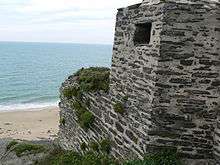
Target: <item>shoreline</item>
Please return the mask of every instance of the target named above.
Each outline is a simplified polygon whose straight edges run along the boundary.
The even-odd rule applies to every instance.
[[[0,105],[0,114],[1,112],[20,111],[26,111],[29,110],[27,111],[31,110],[29,111],[35,110],[39,110],[52,107],[58,107],[59,103],[58,99],[57,101],[52,102],[38,103],[30,103],[20,104],[4,105]]]
[[[27,108],[19,109],[21,108],[18,109],[14,108],[16,109],[4,110],[0,110],[0,115],[2,113],[6,113],[21,112],[31,112],[38,111],[42,111],[54,108],[54,109],[58,109],[57,108],[59,109],[58,105],[57,106],[53,105],[50,105],[46,106],[39,107],[33,108],[35,107],[31,108]]]
[[[48,106],[50,107],[38,108],[29,108],[21,110],[1,111],[0,112],[0,139],[7,138],[17,139],[24,140],[51,140],[55,138],[57,136],[59,123],[59,110],[58,106]]]

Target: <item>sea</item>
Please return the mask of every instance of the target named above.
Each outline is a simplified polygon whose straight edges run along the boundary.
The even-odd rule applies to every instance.
[[[64,80],[79,69],[83,67],[101,66],[110,67],[111,63],[112,45],[81,44],[65,43],[39,43],[17,42],[0,42],[0,111],[8,111],[40,108],[57,105],[59,101],[59,88]]]

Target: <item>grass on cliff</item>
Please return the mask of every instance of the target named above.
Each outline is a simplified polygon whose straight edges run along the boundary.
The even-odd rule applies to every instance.
[[[115,159],[107,154],[102,154],[97,152],[91,151],[85,152],[84,150],[84,154],[79,153],[71,151],[54,150],[50,153],[48,157],[47,157],[43,160],[36,162],[36,165],[183,165],[175,153],[169,151],[165,152],[158,153],[153,155],[153,154],[148,155],[142,160],[139,159],[135,160],[120,161]]]
[[[79,84],[74,86],[65,88],[63,91],[63,96],[70,100],[74,98],[75,100],[72,104],[72,109],[74,109],[78,118],[79,125],[84,129],[87,130],[91,126],[95,119],[95,117],[88,109],[90,106],[90,101],[88,100],[87,99],[85,104],[82,98],[83,98],[83,92],[95,92],[101,90],[105,92],[108,92],[109,88],[109,78],[110,72],[109,68],[101,67],[92,67],[85,69],[83,68],[76,72],[74,76],[76,76],[77,77],[76,82]]]
[[[90,128],[90,127],[94,121],[95,117],[94,116],[91,112],[87,111],[85,112],[80,116],[79,121],[80,126],[84,129],[86,129]]]
[[[78,80],[77,80],[82,91],[88,92],[92,92],[102,90],[106,92],[109,90],[109,78],[110,72],[109,68],[101,67],[90,67],[85,69],[83,68],[76,72],[75,76],[78,76]]]
[[[6,148],[7,151],[11,149],[16,145],[18,144],[18,141],[15,140],[11,140],[13,141],[9,142]]]
[[[44,152],[46,149],[47,148],[43,145],[35,144],[31,143],[19,142],[14,140],[12,141],[8,144],[6,149],[9,150],[14,151],[17,156],[20,157],[24,155],[33,154]]]
[[[79,98],[82,92],[95,92],[101,90],[105,92],[108,92],[109,88],[109,78],[110,72],[109,68],[101,67],[91,67],[85,69],[83,68],[76,72],[75,75],[76,77],[77,75],[77,80],[76,80],[79,85],[78,87],[69,87],[64,89],[63,92],[64,96],[69,99],[73,98],[71,97],[75,97]]]
[[[75,87],[68,87],[70,88],[65,88],[63,91],[63,95],[68,99],[72,99],[72,97],[78,97],[76,98],[80,97],[80,92],[79,88]]]
[[[110,140],[108,139],[103,139],[99,141],[92,141],[88,144],[84,143],[86,142],[81,143],[81,150],[85,152],[86,151],[92,151],[98,153],[100,153],[109,154],[111,150],[111,144],[112,144]]]
[[[115,112],[122,114],[125,113],[125,109],[124,105],[120,102],[116,102],[113,106]]]
[[[93,123],[95,119],[95,117],[91,112],[87,110],[87,106],[84,104],[83,103],[81,100],[76,100],[78,101],[73,102],[71,106],[72,106],[73,110],[74,109],[78,119],[79,124],[82,128],[86,130],[90,128],[90,127]]]
[[[41,160],[35,163],[37,165],[118,165],[114,159],[107,155],[100,154],[92,152],[88,152],[84,154],[76,153],[78,152],[68,151],[57,150],[52,152],[51,151],[50,155],[43,160]]]
[[[136,160],[128,161],[122,164],[125,165],[183,165],[179,158],[178,158],[177,154],[172,151],[164,151],[159,153],[146,155],[144,159],[142,160]]]

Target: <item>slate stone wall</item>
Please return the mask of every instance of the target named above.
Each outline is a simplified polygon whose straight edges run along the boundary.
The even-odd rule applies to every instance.
[[[192,159],[197,159],[204,162],[208,162],[216,156],[216,161],[220,156],[220,132],[219,119],[217,120],[220,101],[220,70],[219,23],[220,17],[219,3],[200,3],[197,1],[193,4],[157,1],[151,2],[144,1],[143,3],[119,9],[117,15],[110,80],[110,89],[108,94],[101,91],[94,93],[84,93],[84,101],[88,99],[92,100],[89,110],[95,115],[95,122],[92,127],[87,131],[81,129],[77,122],[77,118],[67,99],[63,97],[62,92],[63,88],[76,84],[76,77],[70,76],[62,85],[61,89],[60,116],[65,119],[65,124],[60,124],[59,140],[62,147],[66,149],[74,149],[80,151],[80,145],[82,142],[99,141],[100,139],[109,138],[112,142],[112,150],[111,154],[117,157],[129,158],[142,157],[144,153],[153,152],[162,148],[175,149],[183,158]],[[152,24],[150,43],[138,45],[133,43],[137,24],[151,22]],[[125,107],[125,114],[120,114],[115,112],[113,107],[116,102],[121,102]]]
[[[218,113],[217,120],[217,121],[214,134],[214,152],[215,158],[217,162],[220,162],[220,139],[219,141],[220,137],[220,116]]]
[[[156,73],[157,74],[156,91],[154,96],[152,117],[154,120],[153,124],[155,128],[150,131],[156,144],[161,145],[169,145],[178,146],[178,151],[182,156],[190,158],[208,159],[213,157],[213,150],[214,142],[213,140],[217,114],[220,102],[219,84],[220,80],[219,71],[220,66],[219,55],[219,31],[217,30],[219,25],[218,8],[214,8],[208,7],[202,4],[191,4],[191,5],[172,3],[166,3],[164,7],[165,13],[164,12],[163,26],[161,34],[160,49],[160,56]],[[157,134],[158,138],[154,139]]]
[[[90,129],[86,131],[80,127],[78,123],[78,119],[74,109],[71,106],[72,101],[74,101],[74,99],[70,100],[66,98],[63,96],[63,92],[64,88],[66,88],[71,87],[76,85],[76,77],[74,76],[70,76],[62,85],[60,89],[60,93],[61,93],[60,97],[61,101],[59,104],[60,110],[60,116],[61,120],[64,120],[64,123],[60,123],[59,136],[59,140],[62,147],[63,148],[69,150],[73,149],[80,152],[81,150],[80,145],[84,142],[88,144],[92,141],[97,141],[102,139],[109,138],[108,128],[107,124],[111,121],[108,121],[107,114],[107,108],[109,107],[110,103],[110,99],[108,94],[102,92],[102,91],[94,93],[84,93],[83,96],[83,101],[85,104],[86,100],[90,100],[90,105],[89,109],[95,116],[95,121]]]

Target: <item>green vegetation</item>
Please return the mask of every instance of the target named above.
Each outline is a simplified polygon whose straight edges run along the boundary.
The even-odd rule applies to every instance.
[[[89,109],[91,106],[90,99],[87,99],[85,104]]]
[[[89,146],[91,150],[96,151],[94,152],[99,152],[99,143],[97,142],[91,141],[93,142],[90,142]]]
[[[80,101],[76,101],[72,103],[72,107],[75,111],[78,118],[80,119],[81,117],[87,110],[86,106]]]
[[[87,149],[90,149],[90,151],[94,151],[98,153],[101,151],[101,152],[105,154],[109,154],[111,150],[111,141],[108,139],[102,139],[102,140],[97,142],[93,141],[90,142],[88,146],[87,145],[84,141],[81,145],[81,148],[81,149],[84,151]],[[85,150],[83,150],[82,147],[82,146],[87,146],[85,147],[83,147],[84,149],[85,148]]]
[[[76,76],[78,76],[78,81],[80,88],[83,92],[92,92],[100,90],[102,90],[106,92],[109,90],[109,77],[110,73],[109,68],[99,67],[90,67],[92,68],[83,69],[83,68],[78,71],[75,75]]]
[[[182,165],[182,164],[178,157],[176,153],[172,151],[165,151],[160,153],[147,155],[144,159],[145,160],[136,159],[138,160],[130,160],[122,162],[119,163],[117,160],[106,154],[102,154],[97,152],[92,152],[90,151],[83,154],[71,151],[65,151],[58,149],[53,151],[43,160],[36,162],[36,165]]]
[[[82,151],[86,151],[86,150],[88,147],[86,143],[84,142],[82,143],[81,143],[80,147]]]
[[[64,151],[58,148],[59,149],[55,149],[51,151],[47,157],[41,160],[36,161],[35,164],[36,165],[80,165],[80,161],[81,155],[78,153],[70,151]]]
[[[177,154],[175,152],[171,151],[164,151],[160,153],[147,155],[144,159],[145,160],[138,160],[128,161],[122,165],[182,165],[181,161],[178,158]]]
[[[79,98],[83,91],[84,92],[95,92],[101,90],[108,92],[109,88],[109,78],[110,72],[109,68],[99,67],[92,67],[90,68],[85,69],[83,68],[81,69],[75,73],[75,76],[77,76],[77,80],[76,81],[79,85],[79,87],[69,87],[64,89],[63,92],[64,97],[71,99],[73,96],[79,99]]]
[[[114,111],[118,113],[123,114],[125,113],[125,107],[126,103],[128,100],[128,96],[126,95],[123,97],[122,97],[121,101],[117,101],[113,106]]]
[[[81,148],[84,152],[87,148],[88,149],[91,151],[96,151],[94,152],[99,153],[100,151],[105,154],[109,154],[111,149],[111,141],[107,139],[102,139],[102,140],[97,142],[93,141],[92,141],[87,145],[85,142],[81,143]]]
[[[72,107],[75,111],[78,118],[78,121],[81,127],[86,130],[89,129],[89,128],[92,124],[93,123],[95,118],[93,114],[87,110],[86,105],[85,105],[80,101],[76,101],[72,103]]]
[[[94,121],[94,116],[91,112],[87,111],[85,112],[81,115],[79,120],[81,121],[79,121],[80,123],[79,122],[80,126],[84,129],[87,129],[91,126]]]
[[[111,150],[111,141],[108,139],[104,139],[100,141],[100,150],[104,153],[105,153],[109,154]]]
[[[126,111],[125,110],[124,105],[120,102],[116,102],[113,107],[115,112],[122,114]]]
[[[127,95],[123,97],[123,101],[126,102],[128,101],[128,96]]]
[[[12,152],[13,150],[19,158],[20,156],[24,155],[29,154],[34,154],[44,152],[46,150],[45,146],[37,144],[26,143],[20,142],[22,143],[18,143],[12,148]]]
[[[81,127],[86,130],[91,126],[94,121],[94,115],[90,112],[89,112],[87,108],[90,108],[90,101],[88,98],[83,104],[82,95],[83,97],[83,92],[94,92],[100,90],[107,92],[109,88],[109,75],[110,73],[109,68],[99,67],[92,67],[90,68],[85,69],[83,68],[81,69],[75,73],[75,76],[77,76],[77,80],[76,81],[80,85],[76,87],[76,86],[65,88],[63,91],[63,95],[68,99],[72,99],[74,96],[75,101],[74,101],[71,106],[75,111],[78,118],[78,121]]]
[[[76,87],[68,87],[70,88],[65,88],[63,91],[64,98],[65,97],[68,99],[72,99],[73,95],[75,97],[80,97],[80,89]]]
[[[39,165],[119,165],[116,161],[109,156],[101,154],[90,152],[88,152],[83,155],[75,152],[69,151],[54,151],[45,159],[37,162],[34,164]]]
[[[60,121],[61,124],[64,125],[65,125],[65,121],[66,122],[64,118],[61,118]]]
[[[81,160],[81,164],[79,165],[116,165],[118,164],[116,160],[107,155],[101,154],[90,152],[89,152],[84,155],[83,156]]]
[[[7,151],[11,149],[13,147],[18,144],[18,141],[14,140],[13,140],[10,142],[9,143],[6,148]]]

